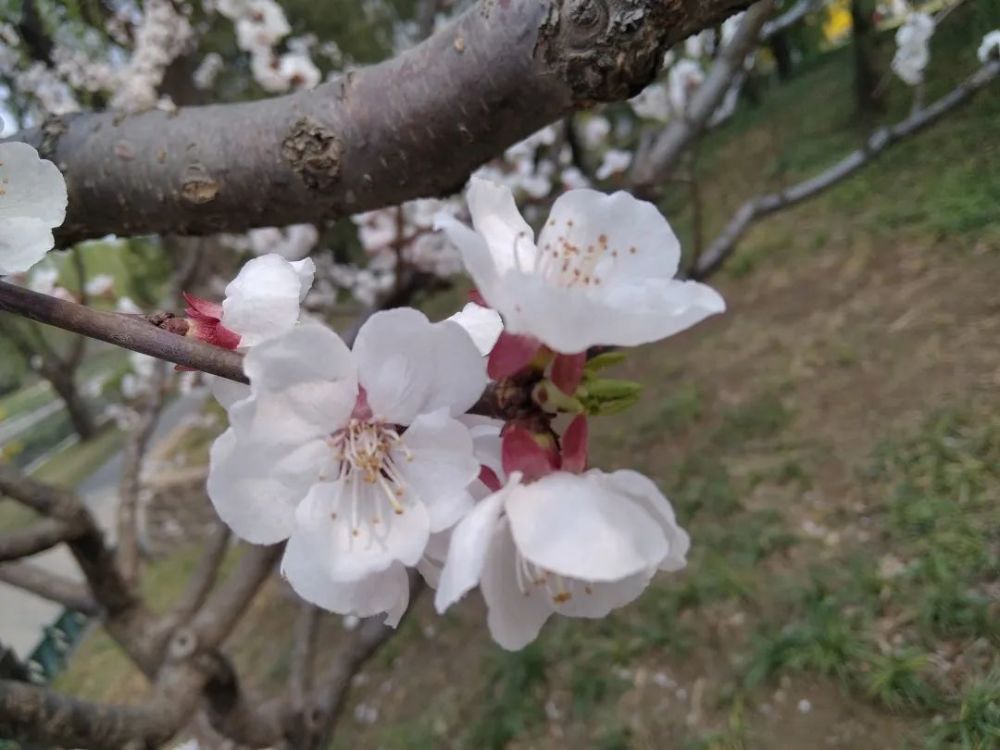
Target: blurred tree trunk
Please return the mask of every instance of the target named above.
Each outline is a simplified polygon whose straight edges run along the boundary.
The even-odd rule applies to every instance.
[[[854,78],[856,111],[859,117],[867,120],[882,110],[884,105],[880,84],[881,73],[878,58],[878,45],[877,32],[874,25],[875,0],[852,0],[851,9],[853,32],[852,42],[854,53]]]
[[[777,74],[780,81],[785,82],[791,77],[793,66],[791,52],[791,47],[788,40],[788,36],[783,30],[773,34],[769,42],[770,48],[775,60]]]
[[[47,371],[41,373],[51,384],[65,405],[74,429],[82,441],[89,440],[97,431],[94,418],[90,410],[87,406],[76,384],[73,370],[64,370],[56,368],[43,368]]]

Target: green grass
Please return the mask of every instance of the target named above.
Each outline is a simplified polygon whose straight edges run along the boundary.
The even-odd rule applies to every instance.
[[[0,422],[33,411],[51,401],[54,396],[50,385],[45,381],[37,380],[0,398]]]
[[[107,425],[95,437],[86,442],[78,442],[51,456],[35,471],[34,476],[39,480],[67,488],[75,488],[121,448],[123,436],[113,425]]]

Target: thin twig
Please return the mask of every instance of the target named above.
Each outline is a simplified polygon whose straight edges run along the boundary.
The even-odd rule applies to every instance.
[[[724,229],[705,251],[691,277],[698,279],[705,279],[719,269],[736,248],[737,244],[752,224],[764,217],[802,202],[823,192],[872,162],[875,158],[895,144],[933,124],[948,113],[971,100],[975,94],[991,83],[1000,73],[1000,61],[994,60],[988,62],[949,93],[893,126],[880,128],[870,135],[862,147],[850,153],[832,166],[814,176],[782,190],[749,200],[738,209]]]
[[[140,316],[98,311],[78,304],[35,292],[0,280],[0,309],[49,325],[110,343],[187,367],[240,382],[248,382],[242,371],[242,354],[210,345],[196,339],[178,335],[157,327]]]

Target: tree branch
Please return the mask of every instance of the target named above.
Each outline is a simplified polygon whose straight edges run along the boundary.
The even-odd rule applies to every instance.
[[[215,590],[192,620],[189,628],[195,649],[204,651],[219,646],[230,633],[259,589],[271,574],[283,551],[284,544],[268,546],[251,546],[245,553],[236,571],[220,586]]]
[[[176,710],[165,710],[171,707],[158,704],[137,707],[101,705],[59,695],[44,688],[17,681],[0,680],[0,736],[12,739],[25,739],[71,747],[84,747],[94,750],[121,750],[154,747],[166,741],[175,731]]]
[[[796,4],[783,13],[764,24],[761,34],[761,39],[765,40],[791,27],[811,12],[818,9],[824,4],[825,0],[800,0]]]
[[[95,616],[100,610],[84,585],[53,575],[39,566],[26,562],[18,562],[0,565],[0,581],[32,593],[40,597],[62,605],[71,610]]]
[[[645,154],[635,157],[631,180],[640,193],[648,193],[654,184],[665,179],[687,148],[705,129],[735,78],[743,69],[745,59],[759,41],[764,24],[774,11],[774,0],[762,0],[751,7],[744,16],[735,35],[717,57],[705,81],[697,88],[682,116],[673,119],[654,140]]]
[[[893,145],[931,125],[953,110],[971,100],[975,94],[991,83],[1000,73],[1000,61],[992,60],[984,65],[952,91],[893,126],[881,128],[872,133],[862,147],[850,153],[835,164],[816,175],[783,190],[749,200],[740,207],[723,230],[702,255],[692,275],[696,279],[705,279],[719,269],[736,248],[737,244],[752,224],[764,217],[802,202],[817,195],[848,177],[871,162]]]
[[[501,153],[505,148],[574,109],[598,101],[621,100],[637,92],[651,78],[666,47],[742,9],[748,0],[706,0],[698,3],[656,0],[514,0],[478,3],[445,29],[390,61],[353,71],[313,90],[256,102],[184,108],[170,113],[155,110],[128,115],[116,111],[52,117],[39,128],[14,136],[35,146],[65,172],[69,193],[68,220],[56,234],[62,245],[107,234],[167,233],[202,234],[321,220],[457,190],[476,167]]]
[[[161,329],[139,316],[93,310],[78,304],[35,292],[0,280],[0,310],[11,312],[33,320],[159,358],[176,364],[241,382],[248,382],[242,371],[242,355]]]
[[[72,533],[65,523],[52,519],[43,519],[26,529],[0,535],[0,562],[8,561],[30,556],[54,547],[68,538]]]

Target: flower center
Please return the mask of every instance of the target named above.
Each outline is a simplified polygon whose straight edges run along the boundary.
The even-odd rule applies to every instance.
[[[390,509],[394,515],[404,514],[406,507],[407,484],[400,469],[400,463],[412,461],[412,454],[406,446],[395,426],[370,418],[353,417],[345,428],[332,435],[329,442],[339,466],[338,479],[343,481],[346,494],[350,499],[350,525],[352,536],[357,537],[360,533],[360,525],[367,523],[374,533],[374,528],[383,522],[383,512]]]
[[[591,585],[584,581],[559,575],[534,564],[525,559],[518,551],[515,558],[515,576],[519,590],[526,596],[530,596],[534,591],[543,590],[555,605],[564,604],[572,599],[575,594],[582,592],[587,595],[593,595],[593,589]]]
[[[567,234],[559,234],[554,241],[546,241],[538,250],[534,271],[551,283],[562,287],[589,286],[600,286],[620,255],[626,252],[633,255],[639,251],[633,246],[626,249],[611,247],[606,234],[600,234],[596,240],[585,245],[578,244],[569,238],[568,231],[572,229],[572,221],[567,219]],[[554,220],[549,219],[548,227],[555,227]]]

